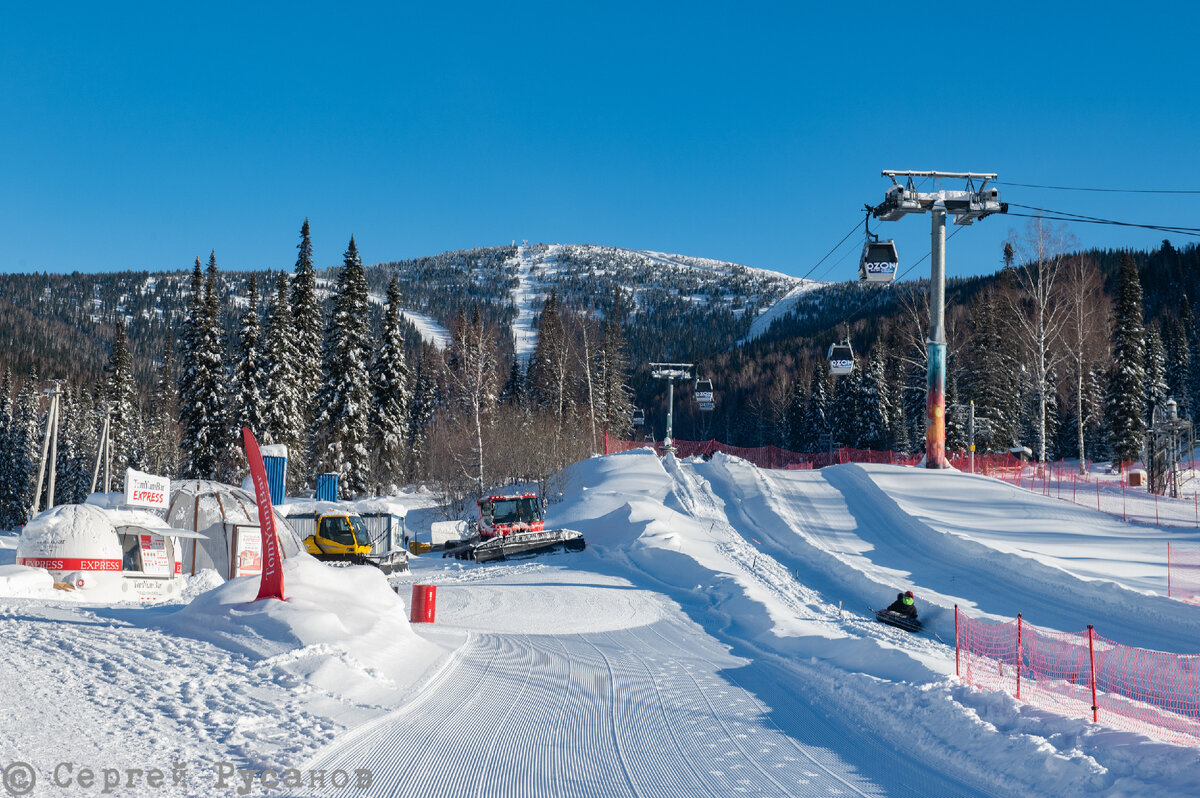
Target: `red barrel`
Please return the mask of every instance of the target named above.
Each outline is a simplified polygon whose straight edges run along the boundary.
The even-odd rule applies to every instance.
[[[412,595],[410,621],[414,623],[433,623],[435,619],[436,593],[437,586],[413,584],[412,589]]]

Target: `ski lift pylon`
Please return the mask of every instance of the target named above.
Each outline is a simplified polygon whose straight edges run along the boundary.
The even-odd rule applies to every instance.
[[[848,337],[839,343],[835,342],[830,345],[827,355],[831,374],[840,376],[849,375],[853,370],[853,351]]]

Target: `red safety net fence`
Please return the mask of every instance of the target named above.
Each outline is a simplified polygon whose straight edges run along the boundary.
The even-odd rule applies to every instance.
[[[1169,543],[1167,544],[1168,596],[1193,604],[1200,604],[1200,548],[1182,549]]]
[[[826,452],[810,453],[796,452],[772,445],[760,447],[740,447],[724,444],[715,440],[703,441],[674,440],[675,454],[680,457],[704,456],[709,457],[718,452],[738,457],[763,468],[784,469],[811,469],[851,462],[914,465],[921,460],[921,454],[903,454],[887,450],[857,449],[842,447]],[[661,455],[664,451],[663,442],[639,441],[627,441],[605,437],[605,454],[611,454],[650,446]]]
[[[983,689],[1004,690],[1019,700],[1067,716],[1080,717],[1178,744],[1200,747],[1200,655],[1184,655],[1153,651],[1124,645],[1098,635],[1090,625],[1086,631],[1067,633],[1035,627],[1025,622],[1020,615],[1013,621],[995,623],[971,618],[956,608],[956,659],[958,676],[966,683]]]

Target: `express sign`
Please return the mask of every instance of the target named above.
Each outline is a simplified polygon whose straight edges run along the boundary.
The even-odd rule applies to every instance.
[[[125,504],[129,506],[167,509],[169,502],[170,480],[166,477],[159,476],[141,472],[133,469],[127,469],[125,484]]]

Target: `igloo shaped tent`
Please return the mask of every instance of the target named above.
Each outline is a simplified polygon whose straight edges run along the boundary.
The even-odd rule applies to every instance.
[[[186,480],[172,482],[170,503],[167,513],[167,523],[170,527],[194,533],[182,546],[182,568],[184,574],[192,574],[209,567],[226,579],[261,573],[261,531],[255,498],[244,489],[209,480]],[[278,539],[284,558],[296,556],[302,552],[302,543],[277,510],[274,515]]]
[[[162,520],[154,514],[137,510],[117,510],[90,504],[65,504],[48,509],[29,521],[23,529],[18,543],[17,564],[42,568],[50,572],[55,580],[104,601],[132,600],[157,601],[178,595],[182,587],[179,536],[186,533],[164,528]]]

